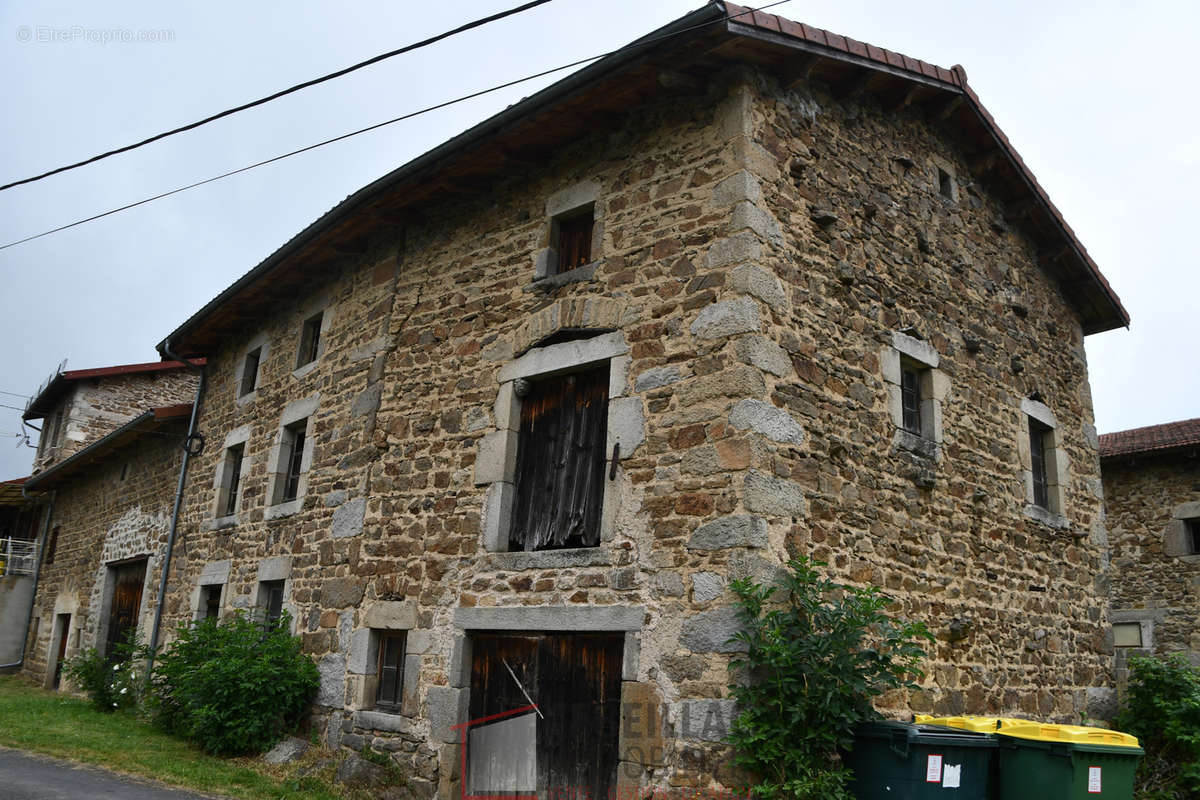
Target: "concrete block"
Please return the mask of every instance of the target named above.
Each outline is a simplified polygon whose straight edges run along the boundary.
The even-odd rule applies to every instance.
[[[416,607],[414,601],[406,600],[404,601],[376,601],[368,607],[364,616],[364,625],[369,628],[387,630],[409,630],[416,627]]]
[[[469,630],[583,631],[636,631],[642,628],[645,612],[643,606],[529,606],[525,607],[457,607],[454,612],[454,623],[456,627]]]
[[[730,236],[714,240],[710,246],[705,259],[705,267],[713,269],[728,265],[760,260],[762,256],[762,243],[755,234],[748,232],[742,232]]]
[[[404,669],[402,689],[401,710],[403,714],[414,717],[419,714],[420,706],[420,674],[422,663],[421,655],[406,655],[404,662]]]
[[[680,645],[696,653],[723,653],[744,652],[746,648],[745,644],[731,639],[743,627],[738,615],[737,606],[723,606],[693,615],[684,621],[680,638]]]
[[[1041,402],[1022,397],[1021,406],[1021,410],[1023,414],[1040,422],[1050,428],[1055,429],[1058,427],[1056,417],[1050,408]]]
[[[573,369],[608,360],[629,353],[629,349],[620,331],[589,338],[534,348],[502,367],[497,377],[501,383],[521,378],[535,377]]]
[[[471,664],[472,660],[471,647],[471,642],[468,636],[464,634],[454,635],[452,646],[450,661],[448,669],[448,678],[451,686],[459,688],[469,687],[471,678]]]
[[[753,111],[754,105],[752,91],[746,85],[738,85],[733,88],[730,93],[717,107],[714,122],[719,136],[723,141],[742,136],[751,136],[753,132]]]
[[[936,349],[927,342],[897,331],[892,331],[892,347],[901,354],[910,358],[930,368],[938,368],[940,357]]]
[[[719,182],[713,189],[713,203],[718,206],[730,206],[746,201],[756,204],[761,200],[762,195],[761,186],[758,179],[745,170],[740,170]]]
[[[452,726],[467,722],[467,692],[463,689],[441,686],[430,686],[426,692],[426,711],[425,716],[431,727],[431,739],[436,742],[453,743],[460,741],[459,731],[452,730]]]
[[[223,585],[229,582],[229,578],[231,562],[227,560],[210,562],[204,566],[197,582],[200,585],[210,585],[219,584]]]
[[[640,666],[640,632],[627,631],[624,636],[622,666],[622,680],[629,681],[636,681]]]
[[[587,180],[572,185],[551,194],[546,200],[545,211],[547,218],[565,214],[596,202],[600,195],[601,187],[597,181]]]
[[[691,333],[699,338],[712,339],[725,337],[743,333],[759,332],[760,328],[760,308],[757,302],[746,297],[710,304],[702,309],[690,327]]]
[[[675,704],[676,731],[678,738],[691,741],[722,742],[732,730],[732,725],[737,713],[735,701],[726,699],[707,699],[703,700],[685,700]]]
[[[410,654],[421,655],[433,653],[436,649],[436,642],[432,631],[426,630],[409,630],[406,639],[406,652]]]
[[[737,547],[764,548],[768,546],[767,523],[763,518],[747,515],[732,515],[717,519],[700,526],[691,536],[687,545],[689,550],[709,551]]]
[[[657,367],[646,370],[637,377],[634,388],[636,392],[642,393],[678,382],[681,377],[678,367],[674,365]]]
[[[351,674],[362,675],[373,673],[375,668],[370,659],[371,631],[366,628],[361,628],[354,631],[351,636],[351,643],[347,654],[346,671]]]
[[[743,500],[746,508],[753,512],[779,516],[805,516],[806,504],[802,487],[793,481],[783,479],[755,470],[750,470],[744,480],[744,491]]]
[[[778,313],[786,313],[788,305],[787,294],[780,279],[771,272],[755,264],[743,264],[733,269],[731,276],[731,285],[735,291],[756,297],[761,300]]]
[[[291,574],[291,556],[279,556],[261,559],[258,563],[257,578],[258,582],[289,579]]]
[[[793,371],[793,364],[786,351],[779,345],[773,341],[761,335],[749,335],[737,338],[735,347],[738,358],[743,362],[780,377],[789,377]]]
[[[615,357],[610,360],[609,399],[624,397],[627,393],[628,388],[629,370],[632,359],[629,355]]]
[[[740,401],[735,405],[730,414],[730,425],[741,430],[751,430],[776,442],[798,445],[804,442],[804,431],[802,425],[784,410],[757,399],[748,398]]]
[[[513,381],[508,381],[501,384],[494,406],[495,422],[495,427],[500,430],[518,431],[520,426],[520,410],[521,404],[513,389]]]
[[[322,657],[317,664],[320,681],[318,692],[315,701],[317,705],[341,708],[344,704],[346,664],[346,655],[341,653],[329,653]]]
[[[366,507],[366,498],[361,497],[349,501],[336,508],[333,514],[330,535],[333,539],[348,538],[362,534]]]
[[[477,450],[474,480],[476,486],[501,481],[510,483],[514,481],[517,452],[518,434],[515,430],[499,430],[485,435],[480,439]]]
[[[614,445],[620,443],[620,458],[625,459],[630,457],[645,440],[645,430],[646,426],[643,408],[643,401],[641,397],[632,397],[609,401],[608,408],[607,427],[606,458],[611,458]]]

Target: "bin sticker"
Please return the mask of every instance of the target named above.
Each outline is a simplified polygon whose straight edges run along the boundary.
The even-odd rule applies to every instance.
[[[944,767],[942,785],[943,788],[960,788],[961,782],[961,775],[962,765],[954,765],[946,764]]]
[[[1102,768],[1099,766],[1089,766],[1088,771],[1088,793],[1097,794],[1102,793]]]
[[[926,779],[926,783],[940,783],[942,779],[942,768],[943,756],[939,754],[931,754],[927,756]]]

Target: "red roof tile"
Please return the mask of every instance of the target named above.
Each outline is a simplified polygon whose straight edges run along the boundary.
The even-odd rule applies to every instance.
[[[1102,458],[1170,450],[1179,448],[1200,446],[1200,417],[1187,420],[1150,426],[1106,434],[1099,436],[1100,454]]]

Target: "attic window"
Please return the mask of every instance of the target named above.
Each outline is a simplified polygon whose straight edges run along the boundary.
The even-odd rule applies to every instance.
[[[243,365],[239,393],[239,398],[248,395],[257,389],[257,379],[263,347],[258,347],[246,354]],[[319,340],[319,329],[316,336]]]
[[[301,332],[300,345],[297,360],[296,367],[299,368],[317,360],[320,353],[321,335],[323,312],[319,312],[304,321]]]
[[[558,255],[555,274],[559,274],[590,263],[594,220],[594,206],[589,205],[565,215],[554,219],[555,237],[555,247]]]

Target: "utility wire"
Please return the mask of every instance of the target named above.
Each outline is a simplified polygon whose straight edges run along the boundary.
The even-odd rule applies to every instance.
[[[0,246],[3,250],[176,194],[328,145],[443,108],[567,69],[601,59],[620,52],[621,48],[578,60],[440,103],[270,158],[137,201],[18,240]],[[779,0],[758,8],[697,25],[653,39],[640,41],[645,44],[675,37],[699,28],[707,27],[723,21],[781,5],[792,0]]]
[[[26,393],[17,393],[1,390],[0,389],[0,394],[27,399],[31,396]]]
[[[454,29],[392,51],[382,54],[329,74],[295,85],[262,98],[225,110],[189,124],[160,133],[135,143],[128,145],[30,177],[1,185],[0,191],[30,183],[136,149],[165,138],[194,129],[214,121],[269,102],[297,91],[337,78],[395,56],[422,48],[466,31],[547,3],[552,0],[533,0],[522,5],[460,26]]]
[[[24,412],[26,409],[22,407],[18,407],[0,403],[0,407]]]

